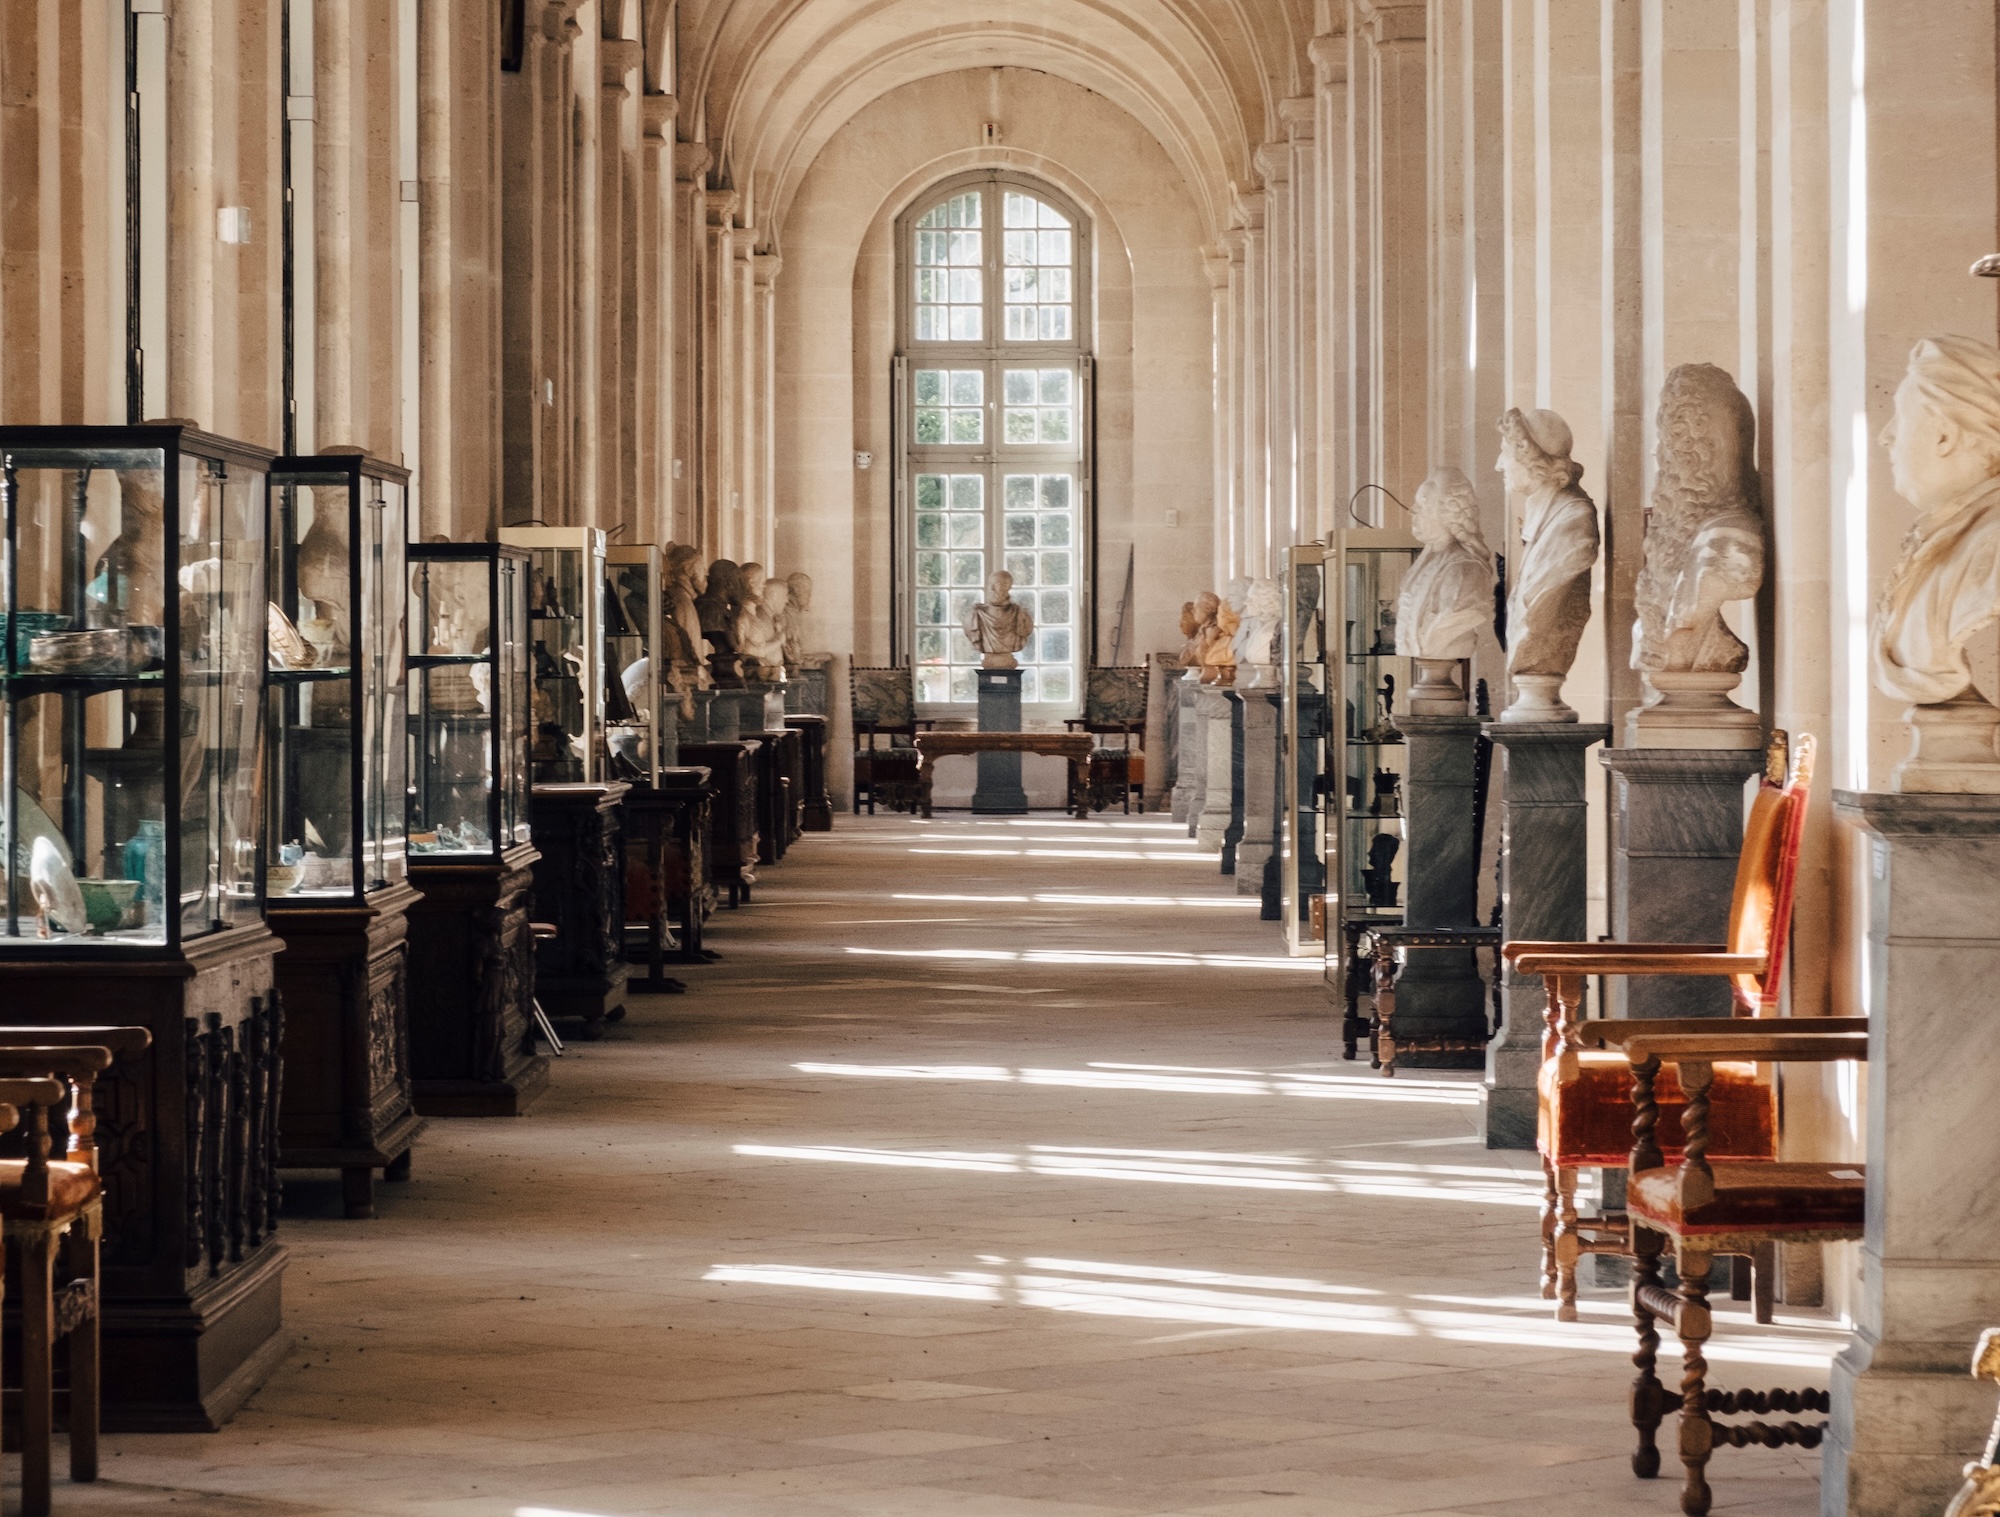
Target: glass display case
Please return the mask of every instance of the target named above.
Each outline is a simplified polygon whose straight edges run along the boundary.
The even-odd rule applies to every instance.
[[[498,544],[414,544],[409,550],[409,590],[408,844],[412,862],[493,858],[530,839],[528,750],[529,692],[526,642],[530,569],[528,553]]]
[[[1412,683],[1412,660],[1398,650],[1396,616],[1402,582],[1421,546],[1409,533],[1393,528],[1353,527],[1334,533],[1323,564],[1324,625],[1331,680],[1321,797],[1326,844],[1325,947],[1327,974],[1337,996],[1345,997],[1356,936],[1368,927],[1401,924],[1403,908],[1405,742],[1396,719]]]
[[[272,468],[269,683],[271,766],[266,794],[269,901],[323,904],[356,899],[404,880],[407,872],[408,706],[406,599],[407,471],[356,453],[279,459]]]
[[[531,694],[530,753],[532,783],[596,783],[604,780],[606,763],[606,680],[605,669],[606,553],[604,532],[593,528],[516,527],[501,530],[501,543],[529,550],[528,613]]]
[[[267,609],[267,480],[271,454],[177,425],[135,427],[0,427],[0,762],[0,858],[5,874],[0,956],[176,948],[182,941],[263,920],[261,832]]]
[[[653,786],[668,755],[663,754],[660,657],[663,607],[662,557],[658,545],[611,547],[606,554],[605,639],[607,777]]]
[[[1323,809],[1322,798],[1334,788],[1328,763],[1328,692],[1340,677],[1338,667],[1329,668],[1326,632],[1326,548],[1315,541],[1285,550],[1281,580],[1283,598],[1280,817],[1280,916],[1287,949],[1296,956],[1321,953],[1324,941],[1328,828],[1339,823]]]

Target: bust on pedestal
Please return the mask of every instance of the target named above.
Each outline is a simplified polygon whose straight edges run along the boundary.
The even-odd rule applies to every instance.
[[[1012,600],[1013,577],[1001,569],[988,577],[985,598],[968,609],[962,624],[966,637],[984,657],[977,679],[980,731],[1018,732],[1022,730],[1022,674],[1016,656],[1034,636],[1035,622],[1028,609]],[[978,753],[978,781],[972,802],[974,812],[990,814],[1022,814],[1029,808],[1021,777],[1020,753]]]
[[[1497,425],[1503,441],[1497,465],[1510,494],[1522,498],[1521,532],[1523,547],[1508,602],[1508,672],[1516,694],[1499,720],[1519,724],[1575,723],[1578,715],[1560,697],[1590,615],[1590,579],[1599,553],[1600,539],[1595,504],[1578,486],[1583,470],[1571,459],[1572,433],[1564,419],[1554,411],[1509,409]]]
[[[1854,1338],[1833,1365],[1822,1509],[1859,1516],[1938,1511],[1958,1488],[1960,1466],[1982,1446],[1992,1395],[1964,1372],[1976,1333],[2000,1318],[2000,1204],[1991,1179],[2000,1168],[2000,1127],[1991,1120],[2000,1079],[1991,987],[2000,979],[2000,759],[1992,739],[2000,714],[1974,687],[1966,646],[2000,615],[2000,349],[1971,338],[1940,337],[1916,345],[1886,434],[1897,489],[1921,512],[1881,600],[1874,623],[1875,681],[1883,692],[1912,702],[1913,751],[1893,772],[1889,792],[1836,792],[1836,813],[1867,833],[1871,913],[1865,1242]]]

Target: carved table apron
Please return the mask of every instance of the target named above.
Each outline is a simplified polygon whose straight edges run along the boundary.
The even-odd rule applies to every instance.
[[[994,752],[1031,753],[1065,759],[1069,767],[1068,806],[1080,820],[1088,817],[1088,764],[1096,739],[1089,733],[985,732],[931,732],[918,734],[913,740],[918,753],[920,800],[924,818],[932,816],[932,791],[934,764],[939,757]]]

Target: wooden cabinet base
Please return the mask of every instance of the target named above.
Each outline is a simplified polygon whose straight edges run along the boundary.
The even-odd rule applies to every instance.
[[[535,849],[520,843],[495,860],[442,863],[412,861],[409,881],[422,895],[408,910],[410,953],[409,992],[412,1085],[417,1112],[425,1116],[508,1116],[522,1114],[547,1085],[548,1058],[533,1051],[534,962],[528,908]]]
[[[406,883],[373,892],[364,903],[315,906],[302,902],[272,903],[271,926],[287,946],[276,962],[277,983],[286,1009],[284,1044],[285,1077],[280,1112],[280,1167],[341,1170],[346,1216],[373,1217],[374,1173],[385,1169],[407,1176],[411,1145],[425,1123],[415,1110],[410,1073],[407,914],[419,895]]]
[[[829,719],[821,715],[788,715],[785,724],[800,736],[802,776],[801,823],[804,832],[829,832],[833,827],[833,811],[827,775]]]
[[[623,1017],[631,970],[623,954],[625,912],[624,802],[632,787],[622,781],[605,784],[539,784],[532,791],[534,845],[540,856],[534,868],[533,918],[557,926],[556,937],[537,945],[535,995],[550,1018],[579,1018],[586,1041],[602,1036],[603,1023]]]
[[[123,1431],[214,1431],[253,1393],[288,1350],[281,1310],[286,1251],[276,1237],[279,1197],[276,1167],[283,1011],[272,968],[277,941],[262,922],[215,933],[153,958],[41,957],[0,962],[0,1004],[13,1025],[139,1025],[153,1034],[146,1053],[118,1061],[96,1084],[97,1134],[105,1191],[102,1291],[104,1428]]]

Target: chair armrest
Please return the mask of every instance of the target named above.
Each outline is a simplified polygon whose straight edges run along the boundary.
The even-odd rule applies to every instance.
[[[152,1035],[146,1028],[138,1026],[108,1026],[0,1026],[0,1050],[23,1046],[40,1048],[90,1046],[106,1048],[115,1056],[140,1053],[150,1046]]]
[[[1509,940],[1502,948],[1503,955],[1510,963],[1527,954],[1542,955],[1594,956],[1612,953],[1639,955],[1702,953],[1722,953],[1727,951],[1727,944],[1688,943],[1561,942],[1528,940]]]
[[[1720,1042],[1747,1036],[1778,1034],[1812,1036],[1867,1035],[1867,1018],[1768,1018],[1728,1017],[1720,1018],[1673,1018],[1639,1019],[1600,1018],[1579,1022],[1575,1031],[1580,1041],[1602,1047],[1623,1047],[1635,1039],[1651,1037],[1689,1037],[1712,1038]]]
[[[14,1120],[5,1125],[10,1126],[19,1119],[19,1108],[33,1106],[50,1107],[62,1101],[68,1093],[67,1083],[62,1080],[48,1077],[0,1078],[0,1103],[15,1110]]]
[[[1629,976],[1727,976],[1762,973],[1768,966],[1767,955],[1707,952],[1684,945],[1674,952],[1625,952],[1620,944],[1599,945],[1595,953],[1560,954],[1526,953],[1513,958],[1514,967],[1522,974],[1610,975]]]
[[[1708,1034],[1657,1034],[1629,1038],[1623,1046],[1627,1057],[1635,1065],[1654,1058],[1669,1063],[1754,1059],[1760,1062],[1831,1062],[1845,1060],[1866,1061],[1869,1043],[1865,1034],[1831,1033],[1756,1032],[1721,1038]]]
[[[0,1045],[0,1078],[30,1078],[60,1076],[66,1079],[83,1078],[93,1079],[114,1062],[110,1049],[96,1045],[77,1046]]]

